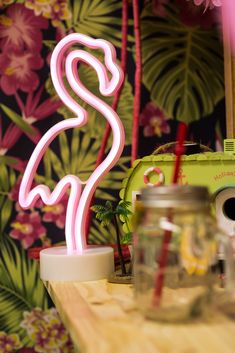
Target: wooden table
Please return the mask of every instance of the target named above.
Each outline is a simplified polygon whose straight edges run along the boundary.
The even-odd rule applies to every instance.
[[[51,297],[54,302],[61,317],[70,334],[75,345],[83,353],[203,353],[235,353],[235,321],[230,320],[220,314],[215,314],[209,323],[203,322],[184,324],[161,324],[143,319],[137,310],[133,298],[133,291],[131,285],[122,285],[109,283],[105,280],[99,281],[87,282],[50,282],[45,284]]]

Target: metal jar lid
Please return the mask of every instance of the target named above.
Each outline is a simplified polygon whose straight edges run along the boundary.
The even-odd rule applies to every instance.
[[[207,186],[182,185],[168,185],[166,186],[148,187],[141,190],[141,196],[140,198],[144,206],[149,207],[163,207],[161,208],[170,207],[180,207],[185,206],[190,208],[194,206],[199,207],[207,207],[210,203],[210,195]]]

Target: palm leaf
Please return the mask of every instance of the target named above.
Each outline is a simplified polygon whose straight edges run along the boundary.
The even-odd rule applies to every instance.
[[[15,173],[14,171],[3,164],[1,165],[0,180],[0,231],[3,232],[11,216],[12,209],[13,205],[13,203],[11,199],[9,199],[9,193],[15,182],[16,178]]]
[[[84,0],[80,1],[74,0],[72,7],[71,5],[73,15],[72,22],[73,27],[76,32],[86,34],[92,37],[97,38],[102,38],[110,41],[116,46],[121,46],[121,19],[117,17],[117,11],[121,9],[121,2],[117,0]],[[110,26],[110,23],[115,24],[115,25]]]
[[[0,225],[1,233],[4,230],[11,216],[12,211],[13,203],[10,199],[7,198],[6,197],[4,202],[0,202],[4,204],[1,206],[0,217]]]
[[[178,10],[176,5],[172,4],[167,7],[168,14],[165,19],[156,18],[153,14],[151,5],[146,6],[143,11],[141,17],[141,31],[143,66],[143,82],[151,94],[151,98],[169,117],[178,119],[189,123],[211,113],[218,101],[222,99],[224,95],[223,74],[223,53],[222,48],[214,28],[211,31],[202,29],[198,27],[188,27],[179,22],[178,17]]]
[[[52,171],[50,159],[50,149],[47,149],[46,153],[45,154],[43,160],[44,168],[45,180],[47,181],[47,185],[49,180],[50,181],[52,178]]]
[[[113,208],[112,204],[108,199],[105,204],[106,209],[109,210],[113,210]]]
[[[61,160],[60,159],[54,151],[50,149],[48,149],[47,152],[47,161],[48,165],[50,160],[50,167],[57,175],[60,179],[65,175],[66,175],[66,170],[65,172],[64,167]],[[43,159],[44,161],[44,158]]]
[[[119,204],[116,208],[116,213],[120,216],[122,216],[122,218],[126,218],[133,213],[128,209],[129,208],[124,207]]]
[[[16,158],[4,155],[0,155],[0,168],[2,165],[6,165],[12,168],[16,168],[19,163],[19,162],[18,158]]]
[[[132,240],[132,233],[130,232],[125,234],[124,234],[121,239],[121,243],[124,244],[131,244]]]
[[[28,133],[34,135],[36,134],[35,130],[26,122],[24,121],[20,115],[19,115],[14,111],[5,105],[4,104],[0,104],[1,109],[3,110],[10,120],[12,120],[23,132]]]
[[[132,203],[128,201],[122,200],[119,202],[119,206],[120,206],[126,209],[131,207],[132,205]]]
[[[114,244],[116,241],[116,235],[114,226],[111,222],[108,227],[102,227],[98,221],[94,218],[92,221],[92,222],[89,233],[89,243],[94,244]]]
[[[24,311],[29,311],[36,307],[47,308],[48,304],[47,296],[43,285],[39,277],[38,268],[38,264],[34,261],[28,259],[26,253],[23,249],[19,250],[13,241],[5,236],[1,238],[0,257],[0,313],[1,311],[0,320],[0,329],[12,333],[17,333],[24,337],[25,333],[23,329],[20,328],[20,322],[24,319],[22,315]]]
[[[106,210],[105,206],[99,205],[94,205],[90,208],[93,212],[97,213],[101,213],[105,211]]]
[[[60,149],[60,153],[63,163],[65,171],[68,172],[68,167],[69,169],[70,162],[69,157],[70,159],[70,155],[67,138],[65,132],[61,132],[59,135]]]
[[[56,153],[51,149],[48,150],[43,160],[47,159],[44,164],[45,170],[45,175],[49,175],[49,179],[37,174],[35,180],[39,183],[47,183],[50,187],[55,185],[55,181],[51,179],[51,175],[57,175],[59,179],[63,178],[66,174],[72,174],[78,176],[83,181],[87,181],[94,170],[100,145],[100,141],[90,136],[89,133],[83,133],[78,129],[74,129],[70,138],[66,137],[64,132],[64,138],[59,140],[59,144],[60,154]],[[108,200],[113,201],[117,198],[114,195],[117,191],[121,189],[123,179],[125,179],[127,167],[131,157],[123,157],[120,158],[116,165],[104,178],[96,190],[96,198],[102,200]],[[66,159],[62,154],[64,149],[66,149]]]
[[[101,225],[102,227],[106,226],[110,224],[114,215],[113,210],[109,209],[105,209],[105,211],[99,212],[96,213],[96,220],[97,218],[100,222],[101,220]]]
[[[106,119],[100,113],[76,96],[74,92],[69,88],[68,84],[66,84],[69,93],[84,109],[88,111],[89,117],[88,123],[80,128],[80,130],[99,141],[103,138],[103,135],[106,124]],[[130,83],[126,80],[120,96],[119,103],[117,108],[117,112],[124,125],[125,129],[126,144],[131,144],[132,128],[132,120],[133,102],[133,98],[132,89]],[[98,80],[95,71],[87,65],[79,65],[79,77],[89,91],[90,91],[96,96],[111,106],[114,97],[103,97],[99,91]],[[62,107],[58,109],[58,112],[64,116],[64,118],[74,118],[74,113],[69,110],[66,106],[62,106]],[[51,80],[47,80],[46,87],[49,94],[55,96],[55,91],[53,86]],[[101,60],[101,55],[95,55]]]

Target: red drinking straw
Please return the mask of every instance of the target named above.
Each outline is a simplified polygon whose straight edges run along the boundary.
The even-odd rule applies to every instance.
[[[112,108],[115,112],[118,106],[120,97],[123,87],[125,83],[126,71],[127,53],[128,19],[128,0],[122,0],[122,33],[121,56],[121,67],[123,71],[124,77],[123,83],[119,89],[114,97],[114,99],[112,104]],[[95,166],[95,169],[100,165],[103,160],[108,141],[111,131],[111,127],[109,123],[107,122],[104,134],[98,154],[97,159]],[[88,242],[89,233],[91,222],[92,215],[91,210],[89,210],[86,222],[86,234],[87,240]],[[90,206],[91,207],[94,201],[94,196],[91,201]]]
[[[164,270],[167,264],[168,254],[168,247],[171,239],[172,231],[170,230],[165,230],[164,236],[163,243],[159,259],[159,269],[156,276],[154,292],[153,301],[153,306],[159,306],[162,294],[164,279]],[[172,184],[177,184],[178,180],[179,171],[181,162],[181,157],[184,152],[184,144],[187,128],[187,124],[181,123],[178,130],[177,135],[177,142],[175,152],[176,156],[172,180]],[[168,220],[170,223],[172,220],[172,215],[169,211]]]
[[[141,87],[142,69],[141,46],[140,19],[139,0],[132,0],[133,6],[134,29],[135,45],[136,60],[135,81],[135,91],[134,95],[133,118],[133,126],[132,139],[131,160],[131,165],[135,161],[138,155],[139,129],[139,117],[140,113],[141,95]]]

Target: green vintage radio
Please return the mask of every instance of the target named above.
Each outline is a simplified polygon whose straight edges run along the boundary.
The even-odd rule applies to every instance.
[[[187,155],[182,155],[182,162],[178,180],[179,184],[204,185],[208,187],[213,196],[215,212],[220,226],[230,235],[235,235],[235,155],[218,152],[206,152]],[[135,161],[133,167],[129,170],[128,177],[124,180],[123,187],[120,194],[121,198],[132,203],[132,211],[135,203],[142,188],[156,186],[160,184],[170,184],[172,176],[173,166],[175,159],[175,155],[170,153],[165,154],[150,155]],[[131,225],[127,223],[126,227],[131,228]]]

